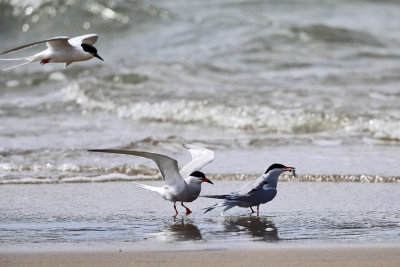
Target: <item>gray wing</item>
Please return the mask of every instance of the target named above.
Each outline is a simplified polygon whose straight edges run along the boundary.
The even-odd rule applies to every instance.
[[[83,43],[91,45],[95,43],[98,39],[98,35],[96,34],[87,34],[85,35],[79,36],[69,39],[68,41],[71,45],[75,46],[79,46]]]
[[[276,194],[276,189],[271,187],[271,190],[262,188],[268,182],[264,179],[265,175],[261,175],[259,178],[248,183],[244,186],[238,191],[233,193],[226,198],[229,201],[244,201],[256,205],[261,203],[265,203],[273,199]]]
[[[249,197],[252,193],[252,192],[256,191],[261,188],[266,184],[267,184],[265,177],[265,175],[261,175],[258,179],[251,181],[247,183],[241,188],[238,191],[229,193],[230,194],[216,195],[202,195],[201,197],[213,198],[231,200],[238,200]]]
[[[180,171],[181,176],[185,178],[189,176],[192,172],[197,171],[198,171],[205,166],[214,160],[214,155],[213,151],[210,150],[203,147],[192,145],[186,145],[186,146],[191,154],[192,158],[192,160],[183,167]]]
[[[27,48],[35,46],[46,42],[49,47],[49,43],[55,42],[55,44],[64,43],[68,44],[68,41],[69,37],[63,36],[60,37],[56,37],[45,40],[40,41],[28,44],[15,48],[0,53],[0,55],[2,55],[14,52]]]
[[[232,195],[247,195],[251,193],[251,192],[263,187],[267,182],[266,183],[265,175],[261,175],[260,177],[255,180],[251,181],[246,184],[236,192],[232,193]]]
[[[176,160],[170,157],[160,154],[148,152],[136,151],[125,150],[113,149],[96,149],[87,151],[91,152],[100,152],[111,153],[131,155],[143,157],[153,160],[157,165],[159,169],[166,184],[174,186],[184,183],[184,181],[179,173],[178,168],[178,164]]]
[[[70,37],[55,37],[57,38],[52,38],[48,40],[47,39],[46,45],[51,49],[65,49],[70,48],[72,47],[70,43],[68,42],[69,38]]]

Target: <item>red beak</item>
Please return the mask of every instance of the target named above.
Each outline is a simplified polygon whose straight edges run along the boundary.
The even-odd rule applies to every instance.
[[[288,171],[291,172],[292,171],[292,167],[286,167],[285,166],[284,171]]]
[[[210,180],[206,178],[202,178],[201,181],[206,182],[212,184],[214,183]]]
[[[292,172],[293,176],[296,176],[295,169],[294,167],[285,167],[284,171],[287,171]]]

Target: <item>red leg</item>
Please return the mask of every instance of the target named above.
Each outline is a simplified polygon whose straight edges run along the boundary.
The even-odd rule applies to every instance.
[[[186,215],[188,215],[193,212],[182,203],[184,202],[181,202],[181,204],[186,210]]]
[[[50,58],[48,59],[42,59],[40,63],[41,64],[43,65],[50,62],[51,59]]]
[[[259,205],[257,205],[257,216],[259,216]]]
[[[255,212],[250,205],[251,213],[252,214]]]
[[[176,212],[175,217],[178,213],[178,210],[177,212],[175,201],[174,203],[174,208]]]

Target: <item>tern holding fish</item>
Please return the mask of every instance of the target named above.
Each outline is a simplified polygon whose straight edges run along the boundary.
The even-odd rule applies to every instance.
[[[32,43],[8,50],[4,52],[0,53],[0,56],[38,45],[43,43],[47,43],[47,49],[32,56],[20,58],[10,58],[0,59],[0,60],[5,61],[25,60],[28,61],[22,64],[4,69],[3,71],[11,69],[30,63],[38,61],[42,64],[53,63],[65,63],[64,68],[74,62],[84,61],[89,60],[95,57],[103,61],[103,60],[97,53],[97,49],[93,45],[98,39],[98,34],[88,34],[86,35],[79,36],[72,38],[66,36],[56,37]]]
[[[203,197],[220,199],[224,200],[212,206],[206,208],[205,213],[210,211],[218,207],[225,207],[221,213],[221,216],[226,211],[236,206],[241,207],[250,208],[253,214],[254,212],[252,207],[257,206],[257,215],[259,215],[259,208],[260,204],[263,204],[273,200],[277,193],[277,184],[280,174],[286,171],[292,172],[295,176],[295,167],[287,167],[281,164],[274,163],[270,166],[263,175],[262,175],[257,179],[250,182],[245,185],[238,191],[227,194],[221,195],[204,195],[200,197]]]

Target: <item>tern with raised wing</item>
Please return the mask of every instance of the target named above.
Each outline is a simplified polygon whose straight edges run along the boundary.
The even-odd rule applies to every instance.
[[[257,206],[257,215],[259,215],[259,208],[260,204],[263,204],[273,200],[277,193],[277,184],[279,176],[286,171],[292,172],[295,176],[295,167],[287,167],[281,164],[275,163],[270,166],[263,175],[261,175],[258,179],[251,181],[243,186],[239,191],[233,192],[228,194],[220,195],[202,195],[202,197],[221,199],[224,200],[216,204],[205,209],[205,213],[210,211],[218,207],[225,207],[221,213],[222,216],[226,211],[236,206],[246,208],[250,208],[252,213],[255,213],[252,207]]]
[[[95,57],[103,61],[103,59],[98,55],[97,50],[93,45],[98,39],[98,34],[87,34],[85,35],[79,36],[72,38],[65,36],[56,37],[28,44],[2,52],[0,56],[4,55],[41,44],[46,43],[47,49],[36,54],[35,55],[21,58],[4,58],[0,60],[5,61],[23,60],[27,61],[22,64],[4,69],[3,71],[11,69],[30,63],[38,61],[42,64],[53,63],[65,63],[64,68],[74,62],[84,61],[89,60]]]
[[[205,182],[213,184],[205,175],[205,174],[199,171],[203,167],[214,160],[214,155],[213,151],[197,146],[187,146],[192,157],[192,160],[179,171],[177,160],[168,156],[160,154],[148,152],[114,149],[99,149],[87,150],[90,152],[100,152],[121,154],[132,155],[147,158],[152,160],[157,164],[165,184],[161,187],[156,187],[135,183],[139,186],[145,189],[158,193],[161,197],[174,203],[174,208],[177,216],[178,212],[176,206],[176,202],[181,202],[181,204],[186,210],[187,215],[191,213],[190,209],[184,205],[184,202],[191,202],[197,199],[201,190],[201,184]]]

